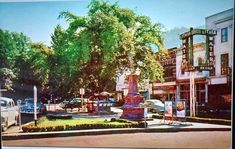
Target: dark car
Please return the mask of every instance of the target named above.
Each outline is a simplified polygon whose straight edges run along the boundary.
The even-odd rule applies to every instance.
[[[25,98],[22,102],[21,106],[20,110],[21,108],[21,113],[33,114],[34,112],[34,99],[32,98]],[[40,101],[40,99],[38,100],[36,106],[37,104],[37,114],[46,114],[47,110],[45,105]]]
[[[60,107],[66,110],[67,109],[69,108],[72,109],[81,107],[82,103],[82,99],[80,98],[68,98],[70,99],[65,99],[61,104],[60,102]]]

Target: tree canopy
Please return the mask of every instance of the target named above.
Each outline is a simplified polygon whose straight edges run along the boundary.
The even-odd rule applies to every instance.
[[[61,86],[66,86],[66,82],[72,84],[74,90],[79,90],[79,87],[84,87],[91,90],[90,91],[114,89],[116,75],[128,69],[134,72],[137,67],[141,70],[141,78],[149,78],[152,80],[163,80],[163,69],[160,63],[156,59],[153,49],[153,45],[157,46],[160,54],[164,55],[162,32],[162,28],[161,24],[154,23],[147,17],[142,15],[136,14],[132,9],[122,8],[117,3],[113,4],[99,0],[93,0],[88,7],[89,9],[87,16],[78,16],[70,12],[61,12],[58,18],[63,18],[69,23],[69,27],[65,29],[58,25],[55,29],[54,33],[52,36],[52,45],[58,62],[62,63],[57,70],[60,77]]]
[[[59,25],[56,26],[51,37],[51,48],[42,43],[37,43],[33,42],[22,33],[18,33],[0,30],[0,74],[2,87],[10,89],[15,86],[33,85],[37,85],[41,92],[53,92],[58,94],[63,97],[79,96],[79,88],[85,88],[87,92],[92,93],[102,91],[114,91],[115,89],[117,75],[122,73],[128,70],[134,73],[137,68],[141,70],[140,78],[143,80],[147,78],[151,80],[158,80],[163,81],[163,68],[157,58],[163,57],[166,53],[163,47],[162,25],[151,21],[149,17],[141,15],[130,9],[120,7],[117,2],[113,4],[100,0],[93,0],[88,7],[88,12],[86,16],[78,16],[70,12],[61,12],[58,17],[60,19],[65,19],[69,24],[68,28],[63,28]],[[158,54],[153,52],[154,47],[158,47]]]

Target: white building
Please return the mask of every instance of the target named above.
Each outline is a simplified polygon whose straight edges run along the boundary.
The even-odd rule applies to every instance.
[[[233,26],[233,9],[230,9],[225,11],[206,17],[206,29],[212,29],[217,31],[217,34],[214,39],[214,45],[215,65],[215,77],[211,77],[211,84],[223,84],[227,83],[227,74],[228,68],[225,67],[227,67],[232,68],[233,62],[232,63],[233,57],[233,41],[234,41],[233,37],[234,33],[233,32],[234,27]]]
[[[231,98],[232,100],[231,94],[232,90],[231,89],[231,75],[233,71],[233,59],[234,59],[233,55],[234,47],[233,43],[234,39],[234,31],[233,33],[234,27],[233,20],[234,18],[233,13],[234,9],[233,8],[207,17],[206,16],[205,22],[206,20],[206,29],[212,29],[217,31],[217,34],[214,39],[214,44],[215,66],[215,75],[208,78],[210,79],[209,86],[209,104],[211,101],[215,105],[221,105],[229,107],[231,106]]]
[[[204,104],[212,106],[218,108],[224,108],[228,109],[231,105],[231,73],[233,62],[233,36],[234,35],[233,30],[233,8],[207,17],[205,20],[206,24],[206,29],[211,30],[216,30],[217,34],[214,37],[214,48],[215,64],[215,68],[214,73],[209,73],[208,71],[196,72],[195,77],[195,81],[196,99],[198,103],[204,105]],[[176,56],[176,97],[181,98],[190,99],[189,88],[189,72],[181,73],[180,69],[182,61],[182,50],[178,49]],[[206,47],[205,43],[200,43],[198,44],[194,44],[194,57],[193,55],[194,62],[194,66],[197,66],[200,60],[199,59],[204,60],[206,55]]]

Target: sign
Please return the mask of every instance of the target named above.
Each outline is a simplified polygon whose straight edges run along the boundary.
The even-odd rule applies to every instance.
[[[217,31],[215,30],[199,29],[193,29],[180,35],[180,39],[182,39],[186,38],[190,36],[197,35],[209,35],[213,36],[217,34]]]
[[[147,110],[148,112],[147,107],[145,107],[144,110],[144,116],[146,119],[147,115]]]
[[[181,41],[183,42],[182,45],[183,45],[182,50],[182,57],[183,63],[186,63],[188,60],[189,59],[188,55],[189,57],[188,53],[189,55],[188,50],[189,45],[188,38],[184,39]]]
[[[85,94],[85,92],[84,88],[80,88],[80,94],[83,95]]]
[[[176,101],[176,116],[179,117],[185,117],[186,116],[185,107],[185,101]]]
[[[21,106],[21,100],[17,100],[17,106]]]
[[[214,67],[209,65],[205,66],[196,66],[195,69],[199,71],[208,70],[210,71],[213,70]]]
[[[173,115],[173,109],[172,105],[173,107],[172,101],[165,101],[164,106],[165,104],[164,108],[165,106],[165,111],[164,115],[167,117],[172,117]]]

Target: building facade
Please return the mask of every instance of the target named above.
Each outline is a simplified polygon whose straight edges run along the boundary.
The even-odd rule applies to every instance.
[[[174,99],[176,95],[176,53],[177,49],[175,46],[174,48],[168,49],[168,54],[167,58],[161,60],[160,62],[164,69],[164,82],[162,83],[156,81],[151,83],[152,87],[152,98],[156,99],[165,100]]]
[[[180,48],[178,48],[176,54],[176,99],[185,99],[187,103],[189,103],[190,95],[190,77],[189,72],[184,72],[182,68],[182,49]],[[195,71],[194,75],[195,85],[195,91],[196,103],[200,105],[203,105],[208,102],[208,82],[209,72],[207,71]],[[206,49],[206,45],[203,41],[202,43],[198,43],[193,45],[193,56],[194,66],[199,66],[199,64],[204,62],[206,57],[206,52],[205,47]]]
[[[233,8],[207,17],[206,17],[205,21],[206,23],[206,29],[212,29],[217,31],[217,34],[214,38],[214,44],[215,66],[215,74],[210,76],[209,79],[209,84],[208,93],[209,91],[208,100],[208,104],[218,107],[230,108],[231,104],[231,98],[232,100],[231,93],[232,93],[231,86],[232,80],[233,56],[234,46],[233,48],[234,35],[234,31],[233,33],[234,28],[233,19],[234,19],[233,12]]]
[[[200,106],[210,106],[215,107],[221,109],[230,109],[231,107],[232,92],[231,88],[233,67],[233,53],[234,49],[233,44],[233,38],[234,34],[233,31],[234,27],[233,20],[233,8],[225,11],[209,16],[205,18],[206,29],[211,30],[215,30],[218,32],[214,37],[214,49],[215,63],[213,71],[195,71],[195,91],[196,103]],[[161,61],[164,68],[164,76],[165,82],[161,83],[157,82],[150,82],[148,86],[148,90],[152,97],[156,99],[166,100],[185,99],[189,105],[190,93],[190,79],[189,72],[185,72],[181,69],[182,67],[182,48],[172,48],[168,49],[169,57]],[[198,66],[201,63],[205,63],[206,59],[206,43],[202,42],[203,43],[197,43],[193,45],[193,60],[194,66]],[[126,78],[124,73],[117,78],[117,82],[116,91],[122,91],[128,87]]]

